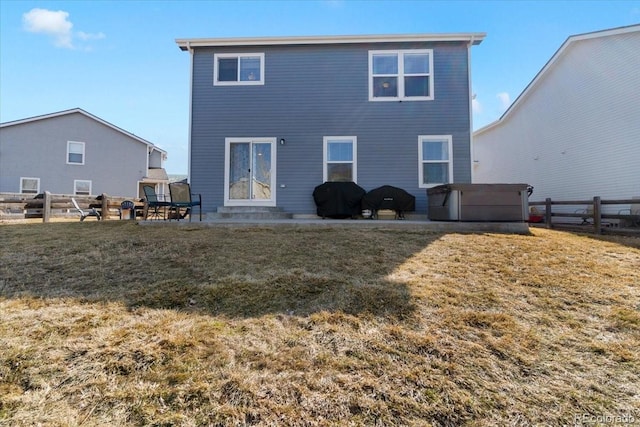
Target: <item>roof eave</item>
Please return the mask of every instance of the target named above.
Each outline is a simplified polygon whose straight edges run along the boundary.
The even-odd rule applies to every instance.
[[[552,56],[538,72],[525,88],[497,120],[473,132],[474,136],[481,134],[497,126],[505,121],[512,113],[529,95],[529,94],[547,72],[551,68],[555,65],[566,50],[576,42],[584,40],[636,32],[640,31],[640,24],[632,25],[597,31],[570,36],[566,39]]]
[[[62,116],[72,114],[79,113],[100,123],[134,139],[161,153],[166,155],[168,153],[149,141],[108,122],[80,108],[75,108],[67,110],[16,120],[8,122],[0,123],[0,128],[13,126]]]
[[[179,39],[175,40],[181,50],[186,51],[195,47],[263,46],[274,45],[311,45],[334,44],[379,43],[404,42],[453,41],[469,42],[475,45],[481,44],[487,33],[446,33],[444,34],[407,34],[385,35],[361,35],[327,36],[271,37],[264,37],[250,38],[246,37],[234,38],[203,38]]]

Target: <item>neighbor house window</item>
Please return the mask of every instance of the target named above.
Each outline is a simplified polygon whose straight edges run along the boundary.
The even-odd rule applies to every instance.
[[[264,53],[247,53],[245,54],[214,54],[214,85],[264,85]]]
[[[412,101],[433,99],[433,51],[428,49],[420,50],[395,50],[369,51],[369,99],[375,101],[392,101],[405,100]]]
[[[331,136],[323,138],[324,146],[324,161],[323,178],[325,182],[332,181],[337,181],[356,182],[357,178],[356,167],[356,148],[357,140],[355,136],[339,136],[335,137]]]
[[[85,142],[80,142],[68,141],[67,146],[67,164],[77,164],[81,165],[84,164],[85,154]]]
[[[449,134],[444,136],[419,136],[419,187],[424,188],[434,186],[440,184],[444,184],[453,182],[452,176],[453,174],[452,151],[452,138]]]
[[[77,195],[90,195],[91,193],[92,182],[89,180],[74,180],[74,194]]]
[[[20,192],[22,193],[35,194],[39,194],[40,184],[40,178],[22,177],[20,179]]]

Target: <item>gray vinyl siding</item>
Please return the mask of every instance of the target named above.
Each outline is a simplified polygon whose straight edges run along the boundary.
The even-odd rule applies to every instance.
[[[40,192],[49,191],[55,194],[74,194],[74,180],[91,180],[93,196],[105,193],[118,196],[137,197],[137,183],[147,172],[147,146],[131,138],[80,113],[75,113],[3,127],[0,131],[0,192],[20,192],[20,177],[29,177],[40,178]],[[85,142],[85,154],[84,165],[67,164],[67,141]]]
[[[357,136],[357,183],[367,191],[382,185],[392,185],[402,188],[416,196],[416,210],[421,213],[426,213],[426,190],[418,187],[418,135],[452,135],[454,151],[454,182],[471,182],[469,138],[470,130],[467,43],[415,43],[309,46],[250,46],[239,48],[197,48],[193,55],[191,153],[190,179],[194,192],[203,193],[204,211],[213,211],[224,204],[224,163],[225,137],[273,137],[286,139],[286,145],[277,145],[277,172],[276,205],[287,211],[300,214],[315,213],[312,191],[323,179],[323,136]],[[368,53],[372,49],[434,49],[434,101],[372,102],[368,100]],[[214,53],[265,52],[265,84],[256,86],[213,86]]]

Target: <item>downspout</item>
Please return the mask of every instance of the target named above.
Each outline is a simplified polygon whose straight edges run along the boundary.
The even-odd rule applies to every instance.
[[[187,178],[187,182],[191,183],[191,167],[192,145],[192,126],[193,93],[193,81],[194,59],[194,50],[191,48],[190,41],[187,41],[187,49],[190,55],[190,71],[189,94],[189,116],[188,139],[188,163]]]
[[[469,99],[469,147],[470,153],[469,162],[471,178],[471,183],[474,183],[474,156],[473,133],[473,94],[471,74],[471,49],[475,41],[475,36],[472,34],[468,44],[468,77]]]

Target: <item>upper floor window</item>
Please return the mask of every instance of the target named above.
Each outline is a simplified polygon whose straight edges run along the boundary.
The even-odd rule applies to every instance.
[[[333,181],[337,181],[356,182],[357,178],[356,157],[356,148],[357,140],[355,136],[340,136],[336,137],[323,137],[324,147],[324,159],[323,178],[324,182]]]
[[[264,53],[225,54],[214,54],[214,85],[264,85]]]
[[[83,165],[85,158],[85,142],[80,142],[68,141],[67,146],[67,164],[76,164]]]
[[[431,187],[436,185],[445,184],[453,182],[452,143],[452,138],[449,134],[442,136],[419,136],[419,187],[424,188]]]
[[[373,101],[395,101],[402,100],[413,101],[433,99],[433,52],[429,49],[414,50],[391,50],[369,51],[369,99]]]
[[[92,181],[88,180],[74,180],[74,194],[77,195],[90,195],[91,193]]]
[[[40,178],[25,177],[20,177],[20,193],[39,194]]]

